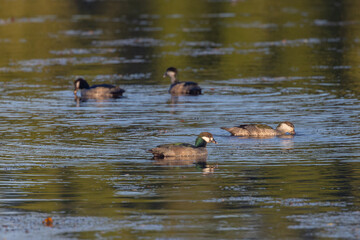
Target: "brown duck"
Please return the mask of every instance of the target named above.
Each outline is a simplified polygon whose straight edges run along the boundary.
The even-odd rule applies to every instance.
[[[276,136],[288,134],[294,135],[295,134],[295,130],[294,126],[291,122],[285,121],[286,122],[282,122],[274,129],[268,125],[262,124],[257,124],[239,125],[241,126],[226,128],[228,127],[221,127],[221,129],[223,129],[231,133],[232,135],[237,136],[246,136],[257,137]]]
[[[213,137],[212,133],[206,132],[201,132],[197,138],[196,137],[195,145],[190,144],[186,143],[182,143],[166,144],[160,145],[152,149],[148,150],[148,152],[152,153],[154,156],[154,158],[181,157],[184,156],[195,156],[193,157],[205,156],[207,155],[207,151],[206,147],[207,143],[217,143]]]
[[[173,67],[169,67],[166,71],[163,77],[170,77],[171,81],[171,84],[169,89],[169,93],[173,95],[200,95],[201,93],[201,89],[199,85],[197,83],[188,81],[186,82],[180,82],[177,77],[177,69]]]
[[[102,84],[90,86],[87,82],[87,81],[82,78],[78,78],[74,83],[75,88],[74,93],[75,97],[76,95],[78,90],[81,90],[81,97],[84,98],[101,99],[112,98],[116,98],[121,97],[125,90],[115,86],[108,84]]]

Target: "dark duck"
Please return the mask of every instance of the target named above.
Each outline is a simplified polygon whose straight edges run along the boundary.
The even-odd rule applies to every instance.
[[[171,80],[171,84],[169,89],[169,93],[173,95],[200,95],[202,90],[201,89],[199,85],[195,82],[188,81],[184,82],[179,81],[177,77],[178,73],[177,69],[173,67],[169,67],[166,71],[163,77],[169,77]]]
[[[74,83],[75,90],[74,91],[74,95],[77,96],[77,93],[80,89],[81,93],[81,97],[84,98],[100,99],[113,98],[118,98],[122,96],[125,91],[125,90],[119,87],[113,85],[107,84],[102,84],[94,85],[90,86],[87,82],[87,81],[82,78],[78,78]]]

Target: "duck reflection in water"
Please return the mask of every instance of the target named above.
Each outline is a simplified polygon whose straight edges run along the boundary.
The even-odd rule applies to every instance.
[[[155,165],[168,166],[191,166],[195,164],[196,169],[201,170],[203,174],[209,174],[214,173],[218,167],[217,163],[216,165],[209,165],[207,162],[207,157],[206,155],[204,156],[183,156],[175,157],[153,158],[154,162]]]
[[[207,159],[207,155],[202,155],[204,156],[187,156],[169,157],[165,157],[161,158],[153,157],[152,160],[154,160],[154,164],[156,165],[171,166],[184,166],[189,165],[202,163],[206,163]]]
[[[201,170],[204,175],[206,174],[210,174],[215,172],[215,168],[216,169],[218,168],[218,164],[214,165],[210,165],[206,163],[208,162],[199,162],[195,164],[196,166],[196,168],[201,169]]]
[[[175,95],[171,95],[170,99],[165,102],[168,104],[173,104],[174,106],[178,104],[181,104],[194,102],[194,96],[187,95],[179,96]]]
[[[281,142],[282,153],[290,153],[294,148],[294,144],[293,137],[295,136],[291,135],[280,135],[282,136],[277,136],[282,139]]]
[[[76,103],[76,107],[78,107],[85,106],[87,102],[91,102],[91,106],[94,107],[102,108],[102,107],[106,106],[108,102],[112,102],[117,100],[113,98],[101,99],[93,99],[85,98],[77,96],[76,97],[75,95],[74,100]],[[123,98],[125,98],[124,96]]]

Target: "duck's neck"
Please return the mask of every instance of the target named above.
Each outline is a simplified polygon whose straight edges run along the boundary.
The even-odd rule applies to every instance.
[[[274,131],[276,131],[278,135],[284,135],[288,132],[281,130],[283,129],[277,129]]]
[[[200,137],[197,137],[196,141],[195,142],[195,147],[206,147],[207,143],[207,142]]]
[[[176,77],[176,75],[172,75],[171,77],[170,75],[171,83],[174,84],[175,84],[179,82],[179,81]]]

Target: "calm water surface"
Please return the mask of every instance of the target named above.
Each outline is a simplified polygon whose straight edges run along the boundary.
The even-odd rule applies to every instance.
[[[166,0],[144,1],[123,0],[115,1],[48,1],[0,0],[0,172],[0,239],[360,239],[360,100],[360,18],[356,10],[360,7],[358,1],[304,1],[292,3],[288,1],[234,1],[220,0],[178,1]],[[197,134],[203,131],[212,132],[219,144],[208,146],[209,154],[206,164],[199,164],[196,159],[177,161],[155,161],[146,150],[162,143],[181,142],[193,143]],[[232,137],[219,127],[251,123],[264,123],[273,126],[284,120],[293,122],[297,133],[294,137],[255,139]],[[117,100],[75,102],[73,94],[73,80],[81,75],[91,83],[111,83],[126,88],[125,97]],[[169,81],[161,76],[168,66],[177,66],[181,80],[197,81],[203,87],[204,95],[173,98],[167,93]],[[45,227],[41,221],[50,216],[54,219],[53,227]]]

